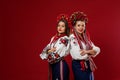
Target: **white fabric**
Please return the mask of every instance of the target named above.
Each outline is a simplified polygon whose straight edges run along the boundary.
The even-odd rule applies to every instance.
[[[83,56],[80,55],[81,48],[80,50],[80,48],[77,40],[74,35],[75,34],[71,34],[70,37],[70,53],[73,59],[78,60],[87,59],[88,58],[88,54],[86,54]],[[92,56],[94,57],[100,53],[100,48],[96,46],[92,43],[93,50],[97,51],[96,52],[96,55]],[[82,42],[81,42],[84,50],[85,48],[86,50],[86,45]]]
[[[66,56],[69,53],[69,38],[66,36],[61,37],[56,42],[51,44],[51,42],[53,38],[51,39],[50,43],[43,50],[42,53],[40,54],[41,59],[47,59],[48,56],[48,54],[46,53],[48,49],[53,48],[53,47],[56,47],[56,51],[54,53],[58,53],[60,57],[63,57]],[[68,41],[68,44],[67,45],[63,44],[60,40],[62,39],[66,39]],[[51,45],[50,44],[51,44]]]

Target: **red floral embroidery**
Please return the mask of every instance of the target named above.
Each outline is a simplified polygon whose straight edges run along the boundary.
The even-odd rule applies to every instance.
[[[67,46],[67,39],[60,39],[61,43],[62,43]]]
[[[49,54],[48,59],[51,60],[52,58],[51,54],[50,56]]]
[[[60,56],[56,53],[55,56],[57,58]]]
[[[62,39],[61,40],[61,41],[64,45],[66,42],[66,40]]]

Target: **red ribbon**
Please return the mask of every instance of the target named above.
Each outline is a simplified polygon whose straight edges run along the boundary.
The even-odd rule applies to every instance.
[[[82,70],[84,71],[86,69],[84,61],[80,61],[81,69]]]

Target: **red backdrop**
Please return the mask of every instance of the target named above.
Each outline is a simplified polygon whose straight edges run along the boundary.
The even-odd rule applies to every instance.
[[[48,71],[47,62],[40,59],[39,56],[40,53],[45,46],[49,42],[51,37],[55,34],[56,30],[56,18],[58,14],[63,13],[69,14],[69,15],[75,11],[82,11],[88,15],[89,21],[87,25],[87,29],[88,29],[91,36],[92,41],[101,48],[101,53],[94,59],[97,65],[98,69],[95,73],[95,80],[120,80],[120,76],[119,75],[120,71],[119,67],[120,67],[119,61],[120,61],[119,55],[120,56],[119,50],[120,32],[120,11],[119,7],[120,7],[119,1],[113,0],[110,1],[100,0],[50,0],[19,0],[3,0],[5,1],[1,1],[1,18],[0,35],[0,44],[1,48],[0,57],[0,80],[47,80],[47,75]],[[69,65],[70,67],[71,65],[71,58],[69,57],[67,58]],[[73,80],[73,76],[70,76],[72,80]]]

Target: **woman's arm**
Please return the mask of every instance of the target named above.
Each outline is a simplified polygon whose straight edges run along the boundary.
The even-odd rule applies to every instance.
[[[40,55],[40,58],[44,60],[45,59],[47,59],[48,55],[48,54],[50,51],[49,52],[50,48],[50,45],[54,37],[54,35],[51,39],[51,40],[47,46],[45,47]]]
[[[86,54],[91,55],[93,57],[97,56],[100,52],[100,48],[96,46],[92,43],[92,47],[94,47],[90,50],[83,50],[80,52],[82,56]]]
[[[66,56],[69,52],[69,38],[67,36],[63,36],[65,37],[60,38],[58,42],[60,44],[56,45],[56,49],[55,53],[59,54],[60,57]]]

